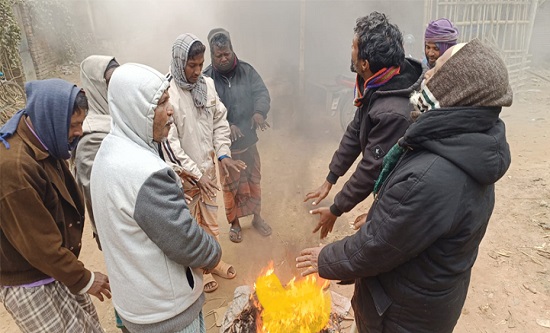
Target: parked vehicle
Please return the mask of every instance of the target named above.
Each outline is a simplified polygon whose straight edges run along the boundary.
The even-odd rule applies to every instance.
[[[341,128],[345,131],[348,125],[354,117],[356,108],[353,103],[355,98],[355,79],[344,75],[339,75],[327,83],[310,82],[315,86],[322,89],[325,95],[325,110],[330,113],[331,116],[338,116]]]

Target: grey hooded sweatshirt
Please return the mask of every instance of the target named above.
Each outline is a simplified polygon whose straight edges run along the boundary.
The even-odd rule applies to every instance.
[[[221,246],[193,220],[186,204],[180,178],[159,156],[157,143],[153,141],[153,125],[154,111],[161,96],[169,88],[169,82],[161,73],[147,66],[136,64],[124,64],[114,72],[109,86],[108,101],[113,122],[111,131],[104,140],[97,154],[91,174],[91,186],[92,202],[111,286],[114,306],[128,328],[133,332],[172,332],[181,330],[187,326],[198,316],[204,302],[201,268],[213,269],[221,258]]]

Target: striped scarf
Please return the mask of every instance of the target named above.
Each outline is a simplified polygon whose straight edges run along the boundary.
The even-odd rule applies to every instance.
[[[194,105],[198,108],[205,107],[207,100],[207,88],[205,79],[203,75],[200,75],[196,83],[192,84],[188,82],[184,71],[188,58],[188,54],[192,44],[197,41],[199,41],[197,37],[192,34],[187,33],[179,36],[173,45],[172,52],[171,73],[177,85],[184,90],[191,91],[192,96],[194,101]]]
[[[367,80],[366,80],[364,84],[363,89],[361,89],[359,81],[359,75],[357,76],[355,89],[356,97],[354,104],[356,107],[360,107],[362,104],[362,99],[367,90],[377,88],[385,84],[395,76],[400,74],[400,66],[393,66],[389,68],[383,68],[376,73]]]

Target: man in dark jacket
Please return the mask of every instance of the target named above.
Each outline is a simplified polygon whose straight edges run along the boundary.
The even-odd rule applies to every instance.
[[[305,275],[315,272],[328,279],[355,279],[355,290],[352,302],[359,332],[452,332],[460,315],[467,293],[472,268],[495,204],[495,182],[504,175],[511,162],[509,147],[506,141],[504,124],[499,117],[502,107],[511,105],[512,97],[506,66],[497,53],[477,40],[453,46],[436,61],[435,67],[427,72],[421,93],[413,95],[411,101],[424,111],[384,159],[384,167],[376,184],[377,196],[367,216],[367,221],[356,234],[324,247],[303,250],[296,267],[306,267]]]
[[[86,116],[88,105],[84,92],[73,84],[59,79],[40,80],[26,83],[27,104],[25,108],[14,115],[0,130],[0,236],[0,299],[22,332],[61,332],[76,333],[103,332],[94,306],[89,295],[93,295],[102,301],[111,297],[108,277],[99,272],[91,272],[77,259],[80,254],[85,212],[83,198],[66,162],[82,134],[82,124]]]
[[[363,157],[351,177],[335,197],[330,209],[325,207],[313,210],[309,213],[321,215],[315,232],[321,229],[321,238],[325,238],[332,229],[337,217],[352,209],[370,194],[381,167],[383,157],[404,133],[411,122],[410,115],[412,108],[409,102],[409,95],[420,86],[423,71],[420,63],[413,60],[404,58],[402,35],[397,26],[389,23],[385,15],[377,12],[373,12],[367,16],[358,19],[354,30],[355,34],[352,47],[352,71],[357,72],[357,96],[355,104],[358,108],[341,141],[338,150],[334,153],[325,182],[316,190],[307,194],[304,201],[315,199],[314,206],[326,197],[337,180],[346,173],[361,153]]]
[[[221,100],[227,109],[227,119],[230,125],[231,133],[231,153],[233,159],[244,161],[248,168],[242,171],[228,170],[228,174],[220,167],[227,220],[231,224],[229,236],[231,241],[238,243],[242,241],[241,227],[239,218],[253,214],[252,226],[263,236],[269,236],[272,232],[271,228],[264,220],[261,215],[260,157],[256,145],[258,138],[256,129],[266,130],[269,126],[266,120],[270,105],[270,98],[269,93],[261,77],[251,65],[237,58],[233,50],[228,30],[217,28],[210,31],[208,38],[211,52],[212,64],[203,72],[214,80],[216,90]]]

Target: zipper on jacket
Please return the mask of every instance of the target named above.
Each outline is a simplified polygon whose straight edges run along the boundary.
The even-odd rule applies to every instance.
[[[231,88],[231,82],[230,80],[232,77],[229,78],[223,75],[221,75],[223,79],[227,82],[229,88]]]

